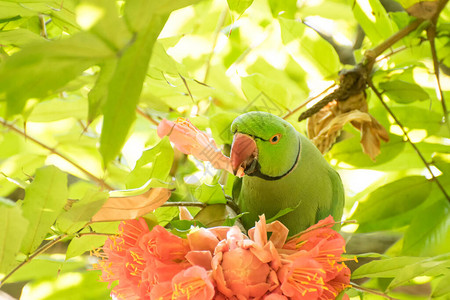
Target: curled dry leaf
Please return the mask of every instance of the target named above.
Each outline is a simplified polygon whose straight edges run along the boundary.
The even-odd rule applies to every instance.
[[[171,194],[171,190],[163,187],[155,187],[157,188],[152,188],[143,194],[135,196],[118,198],[110,197],[102,207],[92,218],[92,222],[115,221],[133,219],[140,217],[150,212],[159,207],[167,201]]]
[[[373,160],[380,152],[381,140],[387,142],[389,139],[389,135],[385,128],[372,116],[368,113],[368,109],[365,94],[366,93],[362,92],[351,96],[346,101],[335,101],[331,102],[323,108],[316,114],[312,116],[308,119],[308,136],[317,147],[323,153],[327,152],[331,147],[339,135],[341,130],[344,125],[350,122],[353,126],[361,132],[361,144],[364,152]]]

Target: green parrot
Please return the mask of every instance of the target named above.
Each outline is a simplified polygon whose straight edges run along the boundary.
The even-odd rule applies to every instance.
[[[246,113],[236,118],[231,125],[231,129],[234,136],[230,155],[233,172],[238,176],[233,184],[233,198],[242,212],[249,212],[241,218],[243,224],[246,229],[253,227],[261,214],[265,214],[266,219],[270,219],[284,209],[294,209],[278,218],[289,230],[289,236],[306,229],[331,214],[335,221],[340,221],[342,216],[344,204],[344,189],[339,175],[328,163],[317,148],[304,136],[295,130],[291,124],[281,118],[266,112],[255,111]],[[334,229],[340,229],[338,224]]]

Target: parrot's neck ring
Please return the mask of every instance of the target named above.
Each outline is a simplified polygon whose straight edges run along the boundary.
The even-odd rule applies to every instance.
[[[288,171],[281,175],[277,176],[270,176],[261,172],[261,167],[258,161],[256,159],[256,166],[254,171],[245,175],[258,177],[264,180],[275,181],[283,178],[292,172],[296,167],[297,166],[300,155],[301,150],[301,146],[300,139],[298,139],[298,151],[296,157],[296,159],[292,166]]]

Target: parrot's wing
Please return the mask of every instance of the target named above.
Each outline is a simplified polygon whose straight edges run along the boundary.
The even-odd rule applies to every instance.
[[[332,190],[332,197],[329,209],[319,209],[316,216],[316,222],[325,218],[331,214],[333,217],[335,222],[341,221],[345,201],[345,197],[344,188],[340,177],[338,173],[334,169],[330,168],[328,172],[330,178]],[[341,226],[338,224],[332,228],[336,230],[339,230]]]

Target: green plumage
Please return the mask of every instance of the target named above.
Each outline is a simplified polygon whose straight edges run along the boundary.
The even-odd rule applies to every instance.
[[[294,210],[282,216],[278,220],[288,227],[291,235],[299,232],[316,223],[331,214],[337,222],[341,220],[344,203],[344,192],[341,180],[337,172],[331,167],[318,150],[308,139],[296,131],[291,124],[278,117],[268,113],[260,112],[249,112],[235,119],[231,128],[233,133],[247,136],[256,142],[257,152],[257,158],[252,167],[247,167],[246,175],[236,179],[233,189],[233,197],[242,212],[250,212],[242,217],[243,225],[247,228],[253,227],[258,219],[258,215],[265,214],[268,220],[284,209],[293,208]],[[237,142],[231,149],[237,154],[240,150]],[[273,138],[276,134],[280,138]]]

